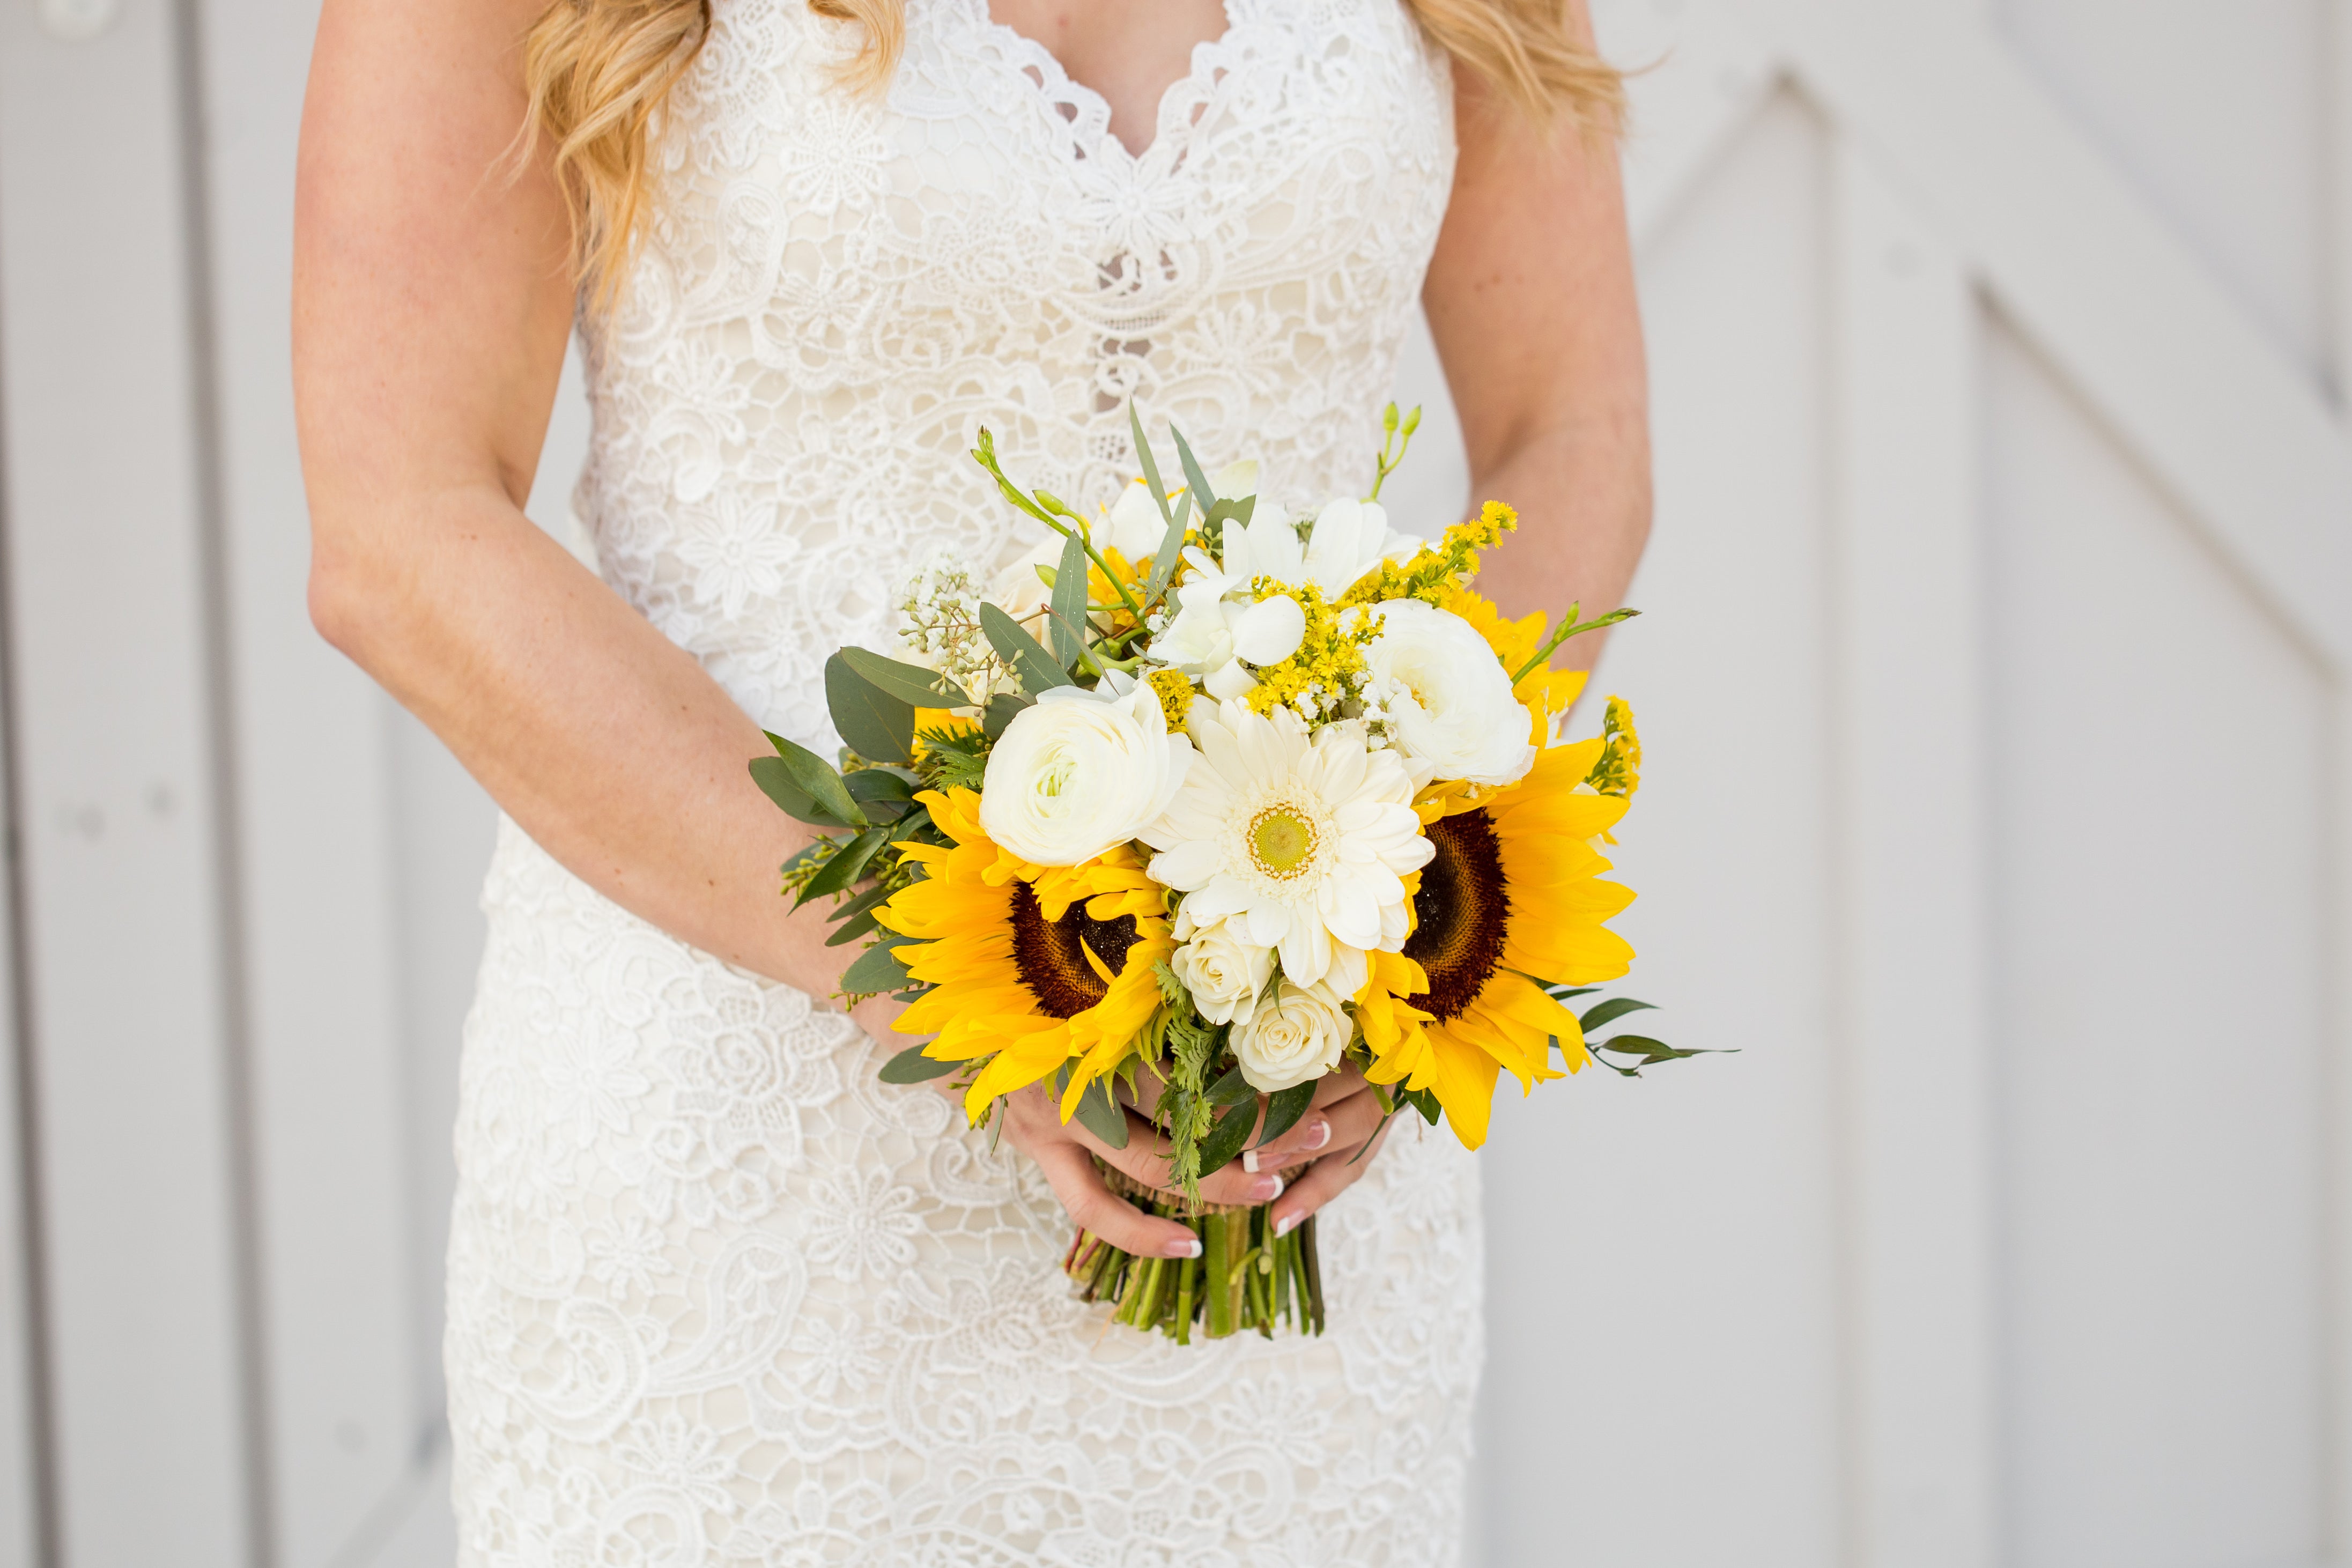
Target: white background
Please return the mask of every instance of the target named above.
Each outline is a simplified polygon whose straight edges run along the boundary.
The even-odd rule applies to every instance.
[[[1639,984],[1675,1040],[1738,1050],[1626,1082],[1587,1077],[1502,1109],[1489,1149],[1491,1363],[1480,1427],[1477,1562],[1629,1568],[2277,1568],[2352,1561],[2352,0],[1601,0],[1605,41],[1639,77],[1630,171],[1655,387],[1659,523],[1604,683],[1638,704],[1651,765],[1622,851]],[[0,11],[0,374],[12,868],[0,1129],[0,1568],[420,1568],[450,1561],[436,1341],[457,1035],[478,952],[490,807],[435,742],[310,635],[285,358],[291,154],[315,0],[14,0]],[[1402,500],[1436,512],[1463,500],[1459,449],[1423,341],[1401,389],[1433,409]],[[572,385],[531,510],[559,531],[583,434]]]

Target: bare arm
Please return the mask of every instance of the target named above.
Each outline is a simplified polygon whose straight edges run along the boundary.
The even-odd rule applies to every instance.
[[[523,120],[519,43],[538,0],[326,0],[305,110],[298,186],[294,337],[299,421],[313,528],[310,610],[320,631],[426,722],[509,814],[561,862],[625,908],[711,952],[824,996],[851,950],[824,948],[819,910],[787,919],[773,869],[808,838],[749,784],[745,763],[766,748],[759,729],[702,669],[522,515],[551,405],[573,308],[563,205],[543,165],[510,182],[499,162]]]
[[[1507,500],[1521,512],[1521,530],[1493,554],[1481,579],[1507,614],[1557,613],[1580,599],[1585,619],[1619,605],[1647,537],[1651,510],[1646,374],[1614,142],[1568,136],[1549,147],[1462,72],[1457,108],[1460,153],[1452,201],[1424,288],[1424,306],[1463,425],[1475,498]],[[1589,668],[1601,650],[1598,636],[1585,636],[1562,649],[1562,667]]]

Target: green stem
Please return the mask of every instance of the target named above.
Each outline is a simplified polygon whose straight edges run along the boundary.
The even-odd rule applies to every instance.
[[[1212,1214],[1205,1218],[1204,1261],[1206,1277],[1206,1335],[1213,1340],[1226,1337],[1234,1331],[1230,1293],[1224,1286],[1231,1261],[1227,1252],[1229,1229],[1224,1214]]]
[[[1298,1231],[1303,1259],[1312,1332],[1319,1336],[1325,1328],[1325,1310],[1316,1233],[1316,1216],[1310,1215],[1302,1224]]]
[[[1639,615],[1639,610],[1621,608],[1589,623],[1578,623],[1575,618],[1581,605],[1572,604],[1563,620],[1566,624],[1553,633],[1537,653],[1510,678],[1514,687],[1545,664],[1558,648],[1572,637],[1613,625]]]

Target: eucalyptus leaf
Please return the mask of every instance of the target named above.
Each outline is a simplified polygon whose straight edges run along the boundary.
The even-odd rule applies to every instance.
[[[1308,1080],[1276,1093],[1269,1098],[1265,1121],[1257,1135],[1257,1144],[1262,1147],[1279,1138],[1296,1124],[1312,1103],[1316,1087],[1314,1080]]]
[[[877,944],[866,950],[843,973],[841,990],[848,994],[858,995],[887,993],[902,989],[910,983],[911,977],[891,945]]]
[[[991,742],[1000,739],[1013,720],[1019,712],[1034,704],[1034,699],[1008,693],[1001,693],[992,697],[983,716],[983,732]]]
[[[972,706],[974,700],[945,675],[908,663],[891,659],[860,647],[851,647],[841,649],[838,656],[868,683],[919,708],[946,709]]]
[[[1176,445],[1188,488],[1198,499],[1198,504],[1204,509],[1203,519],[1204,527],[1208,520],[1208,509],[1213,508],[1217,499],[1181,430],[1171,421],[1170,429]]]
[[[1082,643],[1078,629],[1087,619],[1089,576],[1084,543],[1075,531],[1066,540],[1050,600],[1054,616],[1048,624],[1053,651],[1057,663],[1066,670],[1078,659]]]
[[[898,1085],[918,1084],[952,1074],[963,1064],[952,1061],[941,1061],[924,1056],[924,1047],[915,1046],[898,1053],[882,1067],[877,1075],[881,1082]]]
[[[839,923],[825,940],[825,946],[840,946],[867,935],[879,929],[878,921],[870,907],[848,915],[836,911],[827,917]]]
[[[771,801],[797,820],[820,827],[843,828],[854,826],[844,817],[824,808],[798,781],[786,760],[778,756],[753,759],[750,764],[751,776]]]
[[[1129,1142],[1128,1120],[1124,1111],[1111,1098],[1107,1079],[1096,1078],[1081,1093],[1075,1112],[1076,1118],[1090,1132],[1114,1149],[1124,1149]]]
[[[1635,1011],[1654,1009],[1654,1005],[1626,997],[1617,997],[1597,1004],[1581,1016],[1580,1024],[1587,1034],[1603,1027],[1619,1018]]]
[[[982,628],[1001,659],[1012,668],[1024,689],[1031,696],[1059,686],[1074,684],[1066,671],[1043,647],[999,606],[982,602],[979,613]]]
[[[1164,594],[1184,546],[1192,507],[1192,499],[1189,490],[1180,496],[1178,505],[1169,520],[1162,542],[1156,554],[1147,585],[1146,603],[1157,599]],[[1169,510],[1163,496],[1160,503],[1164,514]]]
[[[1642,1058],[1646,1065],[1671,1060],[1683,1059],[1701,1054],[1716,1054],[1702,1049],[1675,1047],[1662,1041],[1647,1037],[1633,1035],[1619,1035],[1591,1048]]]
[[[1259,1120],[1255,1102],[1237,1105],[1227,1110],[1201,1142],[1199,1175],[1203,1178],[1214,1173],[1239,1154]]]
[[[877,822],[895,821],[914,806],[914,784],[902,773],[891,768],[866,768],[844,775],[845,786],[852,797]]]
[[[877,882],[876,886],[857,894],[833,911],[829,918],[837,927],[827,938],[824,945],[833,946],[842,945],[875,927],[871,912],[887,899],[892,890],[887,883]]]
[[[820,810],[829,813],[839,825],[864,827],[871,825],[848,794],[838,772],[814,753],[791,741],[771,734],[769,738],[775,746],[793,783],[804,792]]]
[[[1130,424],[1136,452],[1142,475],[1161,512],[1164,523],[1172,524],[1165,487],[1161,479],[1152,449],[1146,436],[1131,396],[1129,402]]]
[[[915,705],[879,689],[858,673],[838,651],[826,660],[823,672],[828,709],[835,729],[851,750],[868,760],[884,763],[905,763],[911,754],[915,719]]]
[[[1236,1105],[1253,1097],[1256,1092],[1248,1082],[1242,1068],[1236,1066],[1217,1080],[1208,1090],[1207,1097],[1213,1104],[1220,1106]]]
[[[867,828],[850,839],[810,880],[805,889],[805,897],[810,899],[844,890],[859,879],[868,864],[887,840],[887,832],[883,827]]]

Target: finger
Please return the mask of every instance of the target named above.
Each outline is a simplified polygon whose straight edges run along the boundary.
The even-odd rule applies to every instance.
[[[1324,1110],[1339,1100],[1365,1092],[1369,1088],[1358,1066],[1350,1061],[1318,1080],[1310,1109]]]
[[[1245,1152],[1244,1158],[1246,1168],[1257,1171],[1278,1171],[1339,1149],[1353,1149],[1371,1136],[1386,1115],[1373,1094],[1360,1093],[1337,1100],[1327,1110],[1310,1111],[1299,1123],[1268,1146]]]
[[[1172,1193],[1178,1190],[1172,1179],[1173,1145],[1155,1126],[1130,1113],[1129,1119],[1129,1137],[1126,1147],[1114,1150],[1074,1120],[1065,1130],[1105,1162],[1139,1183],[1156,1191]],[[1283,1191],[1283,1180],[1269,1166],[1262,1174],[1236,1160],[1199,1181],[1200,1196],[1206,1202],[1223,1205],[1254,1205],[1271,1201]],[[1241,1107],[1227,1114],[1262,1114],[1262,1108]]]
[[[1341,1148],[1316,1161],[1274,1207],[1272,1214],[1277,1235],[1285,1235],[1364,1175],[1392,1127],[1384,1124],[1370,1141],[1368,1148],[1356,1149]]]
[[[1147,1215],[1110,1192],[1087,1151],[1074,1142],[1045,1139],[1030,1152],[1070,1217],[1081,1227],[1135,1257],[1192,1258],[1200,1256],[1202,1243],[1188,1226]]]

